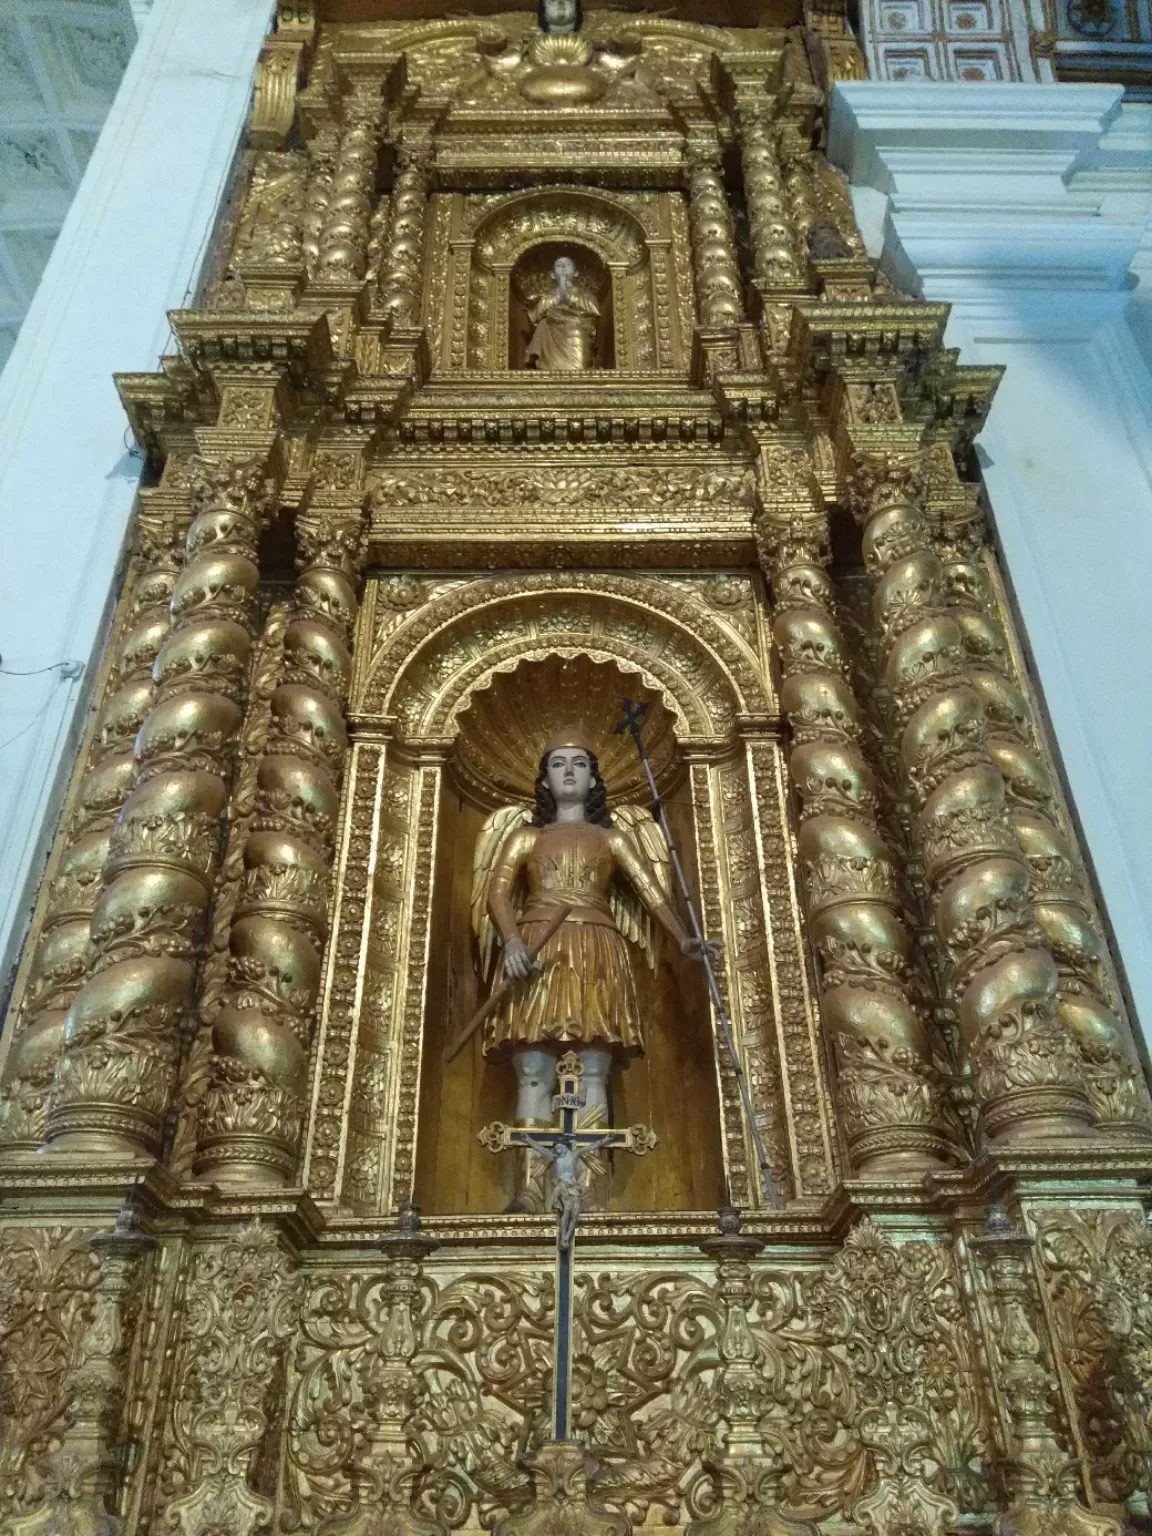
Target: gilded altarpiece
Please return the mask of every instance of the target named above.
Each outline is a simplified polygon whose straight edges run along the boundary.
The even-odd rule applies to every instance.
[[[702,1536],[1113,1536],[1147,1529],[1152,1488],[1152,1247],[1147,1218],[1152,1112],[1142,1058],[995,558],[972,447],[998,382],[943,347],[946,309],[894,293],[865,256],[846,187],[821,154],[826,87],[861,66],[840,11],[773,1],[759,17],[587,11],[553,0],[535,12],[378,21],[361,6],[282,4],[261,58],[246,149],[197,307],[171,315],[175,346],[156,373],[117,381],[148,471],[96,698],[8,1010],[0,1091],[0,1533],[4,1536],[449,1536],[617,1536],[663,1526]],[[531,1164],[488,1150],[523,1083],[468,1024],[488,995],[478,851],[495,816],[516,827],[558,795],[543,743],[596,756],[613,828],[648,828],[651,791],[620,719],[622,699],[646,706],[642,733],[732,1024],[730,1053],[680,910],[657,931],[620,919],[645,1047],[613,1065],[604,1114],[657,1136],[643,1158],[607,1154],[583,1189],[572,1294],[571,1443],[548,1443],[557,1303],[553,1216],[523,1199]]]

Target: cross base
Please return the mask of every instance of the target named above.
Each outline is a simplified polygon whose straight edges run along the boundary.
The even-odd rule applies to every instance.
[[[495,1525],[493,1536],[631,1536],[632,1524],[624,1514],[606,1509],[593,1500],[588,1488],[589,1460],[582,1444],[569,1440],[554,1440],[542,1443],[528,1461],[534,1488],[534,1501],[527,1509],[510,1514]]]

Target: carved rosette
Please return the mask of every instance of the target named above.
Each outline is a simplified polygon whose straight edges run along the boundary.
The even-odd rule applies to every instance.
[[[258,459],[198,464],[195,515],[187,532],[185,565],[171,592],[171,629],[158,650],[151,670],[156,694],[135,738],[135,785],[112,829],[102,891],[91,916],[92,972],[72,1003],[65,1026],[65,1045],[51,1088],[45,1139],[50,1149],[110,1155],[154,1155],[158,1150],[188,1007],[203,916],[211,896],[221,813],[227,800],[235,741],[240,727],[259,582],[256,548],[265,499],[265,463]]]
[[[122,631],[66,837],[66,846],[49,889],[47,910],[31,968],[18,1036],[10,1051],[0,1095],[0,1146],[7,1150],[37,1151],[43,1139],[48,1094],[63,1045],[67,1013],[90,966],[90,919],[98,898],[113,825],[136,777],[132,743],[153,699],[152,664],[170,629],[169,601],[179,568],[171,521],[163,515],[145,510],[138,521],[133,558],[136,572]]]
[[[229,937],[228,983],[212,1029],[213,1056],[209,1084],[201,1109],[196,1167],[199,1175],[221,1182],[287,1182],[294,1173],[311,1024],[320,978],[322,948],[327,929],[328,890],[339,789],[347,747],[344,705],[351,667],[349,640],[357,609],[356,584],[363,550],[358,515],[302,517],[297,527],[300,573],[284,637],[284,667],[271,697],[268,738],[258,770],[255,809],[243,854],[244,874]]]
[[[321,217],[314,275],[320,283],[354,283],[363,278],[367,270],[370,224],[372,216],[377,154],[377,135],[382,105],[380,79],[357,81],[345,101],[328,195]]]
[[[743,299],[732,222],[716,147],[709,143],[690,148],[688,161],[690,234],[699,324],[708,328],[729,328],[737,326],[743,318]]]
[[[946,591],[960,629],[968,679],[982,700],[987,724],[987,747],[1004,780],[1008,818],[1030,873],[1033,913],[1058,969],[1058,1016],[1079,1049],[1084,1083],[1097,1126],[1107,1131],[1152,1136],[1152,1104],[1129,1029],[1120,1015],[1108,965],[1106,942],[1094,913],[1083,866],[1068,831],[1061,825],[1060,798],[1054,766],[1038,734],[1029,704],[1017,683],[1010,650],[980,558],[979,524],[970,523],[940,545]]]
[[[822,1014],[836,1051],[840,1113],[856,1171],[866,1177],[924,1170],[959,1155],[963,1132],[947,1110],[942,1084],[910,985],[910,940],[904,923],[892,856],[876,824],[874,780],[861,752],[858,713],[848,676],[843,637],[836,620],[827,574],[827,521],[803,450],[775,449],[762,453],[765,499],[791,485],[808,499],[768,506],[757,527],[773,599],[772,631],[782,670],[781,705],[793,732],[789,766],[800,804],[798,851],[811,934],[821,962]]]
[[[400,149],[398,172],[392,194],[387,240],[381,267],[379,298],[381,309],[392,316],[395,327],[411,329],[419,326],[422,298],[423,259],[429,176],[429,149],[423,144],[409,144]]]
[[[959,619],[949,605],[941,565],[916,498],[920,468],[918,454],[856,453],[851,501],[863,531],[863,558],[873,580],[873,613],[885,647],[885,677],[901,727],[901,765],[918,810],[914,828],[931,891],[935,926],[951,960],[961,1028],[973,1066],[974,1085],[988,1136],[1018,1140],[1083,1132],[1090,1117],[1078,1052],[1056,1009],[1058,968],[1038,926],[1030,899],[1029,873],[1010,824],[1004,774],[989,748],[984,701],[967,670]]]

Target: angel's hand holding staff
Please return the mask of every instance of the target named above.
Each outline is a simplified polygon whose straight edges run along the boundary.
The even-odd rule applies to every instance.
[[[521,937],[513,937],[506,942],[503,952],[503,963],[505,975],[513,980],[524,980],[539,970],[539,964],[529,947]]]
[[[689,936],[680,941],[681,954],[688,958],[703,961],[706,955],[714,966],[719,962],[722,951],[722,946],[720,942],[715,940],[698,940],[694,937]]]

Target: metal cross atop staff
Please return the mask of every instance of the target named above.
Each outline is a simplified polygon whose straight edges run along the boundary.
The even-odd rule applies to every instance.
[[[706,971],[709,993],[736,1079],[759,1170],[763,1194],[770,1208],[777,1209],[779,1202],[759,1127],[755,1118],[745,1075],[735,1047],[730,1020],[719,985],[711,953],[705,941],[702,929],[641,734],[641,723],[648,707],[646,700],[636,704],[626,697],[622,702],[623,715],[613,734],[630,734],[635,744],[647,779],[651,797],[651,810],[664,835],[676,879],[688,916],[692,935],[698,942]]]
[[[576,1052],[567,1052],[557,1062],[558,1090],[551,1100],[558,1119],[554,1127],[517,1127],[494,1121],[478,1133],[478,1139],[492,1153],[523,1146],[546,1157],[552,1162],[555,1181],[552,1204],[557,1213],[556,1317],[553,1359],[553,1440],[562,1441],[570,1439],[574,1239],[581,1208],[579,1181],[581,1159],[599,1149],[628,1151],[641,1156],[657,1145],[657,1136],[644,1124],[617,1130],[601,1126],[578,1128],[575,1119],[585,1100],[582,1064]]]

